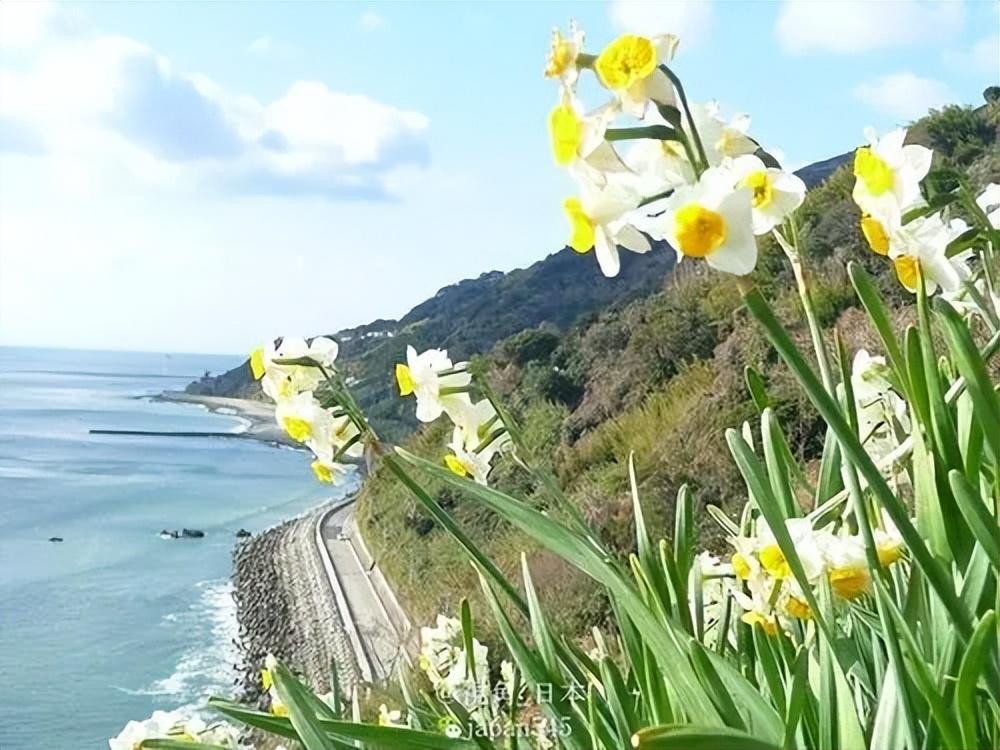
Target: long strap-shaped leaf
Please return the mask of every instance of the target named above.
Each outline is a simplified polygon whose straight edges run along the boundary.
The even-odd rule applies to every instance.
[[[726,730],[688,725],[658,727],[641,730],[632,737],[632,746],[637,750],[782,750],[779,745],[730,728]]]
[[[947,609],[964,641],[972,632],[971,618],[955,593],[953,579],[940,563],[931,553],[910,520],[906,507],[895,495],[851,429],[839,407],[822,386],[758,290],[752,290],[745,298],[748,309],[763,327],[767,338],[796,376],[817,410],[837,436],[846,459],[852,462],[865,479],[881,505],[890,516],[903,538],[914,559]]]
[[[644,633],[663,668],[669,671],[678,702],[692,721],[708,725],[723,725],[725,721],[719,715],[689,663],[687,654],[680,644],[687,637],[674,626],[655,617],[635,590],[609,561],[601,557],[591,545],[571,530],[534,508],[499,491],[459,477],[446,468],[402,450],[397,449],[402,458],[433,476],[464,491],[493,510],[537,541],[606,587],[612,596],[619,600],[639,629]]]

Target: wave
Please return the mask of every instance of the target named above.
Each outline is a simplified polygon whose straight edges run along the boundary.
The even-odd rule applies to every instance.
[[[137,690],[117,689],[132,695],[155,696],[168,699],[179,708],[188,711],[201,711],[209,695],[225,695],[231,693],[238,671],[239,652],[234,642],[238,637],[238,625],[232,583],[228,578],[197,583],[201,595],[188,609],[167,614],[162,618],[161,626],[186,634],[191,642],[181,655],[170,675]]]

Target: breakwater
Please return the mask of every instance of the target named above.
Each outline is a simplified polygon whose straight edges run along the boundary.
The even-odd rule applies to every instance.
[[[261,699],[260,672],[267,654],[271,653],[287,664],[320,694],[330,689],[331,665],[335,660],[342,690],[349,691],[358,681],[358,674],[350,644],[316,546],[315,525],[329,506],[325,506],[296,519],[285,522],[239,544],[234,552],[234,594],[240,628],[238,644],[241,654],[241,675],[239,687],[244,700],[255,702]]]

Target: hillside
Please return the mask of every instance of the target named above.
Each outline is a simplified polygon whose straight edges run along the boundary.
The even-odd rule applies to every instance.
[[[674,498],[683,483],[693,488],[703,544],[724,548],[702,508],[709,502],[731,511],[742,504],[746,492],[725,446],[724,431],[754,414],[744,383],[744,367],[753,367],[764,377],[773,408],[786,431],[792,450],[810,466],[822,452],[822,423],[745,310],[732,277],[685,262],[671,276],[665,288],[612,309],[598,311],[560,336],[536,328],[498,343],[482,362],[518,416],[534,454],[547,457],[569,496],[605,540],[611,540],[622,554],[632,551],[633,532],[625,459],[634,450],[640,491],[646,503],[651,535],[670,537]],[[829,162],[836,169],[810,191],[798,215],[810,269],[810,286],[820,320],[831,340],[835,329],[849,350],[880,348],[847,278],[846,265],[853,260],[863,264],[873,275],[899,323],[911,321],[914,298],[899,286],[890,263],[870,251],[859,229],[859,214],[851,198],[854,176],[844,156]],[[477,590],[474,570],[464,563],[463,553],[394,479],[378,471],[363,487],[358,510],[360,525],[415,621],[430,621],[438,611],[456,611],[461,597]],[[977,189],[1000,179],[1000,148],[996,143],[1000,109],[995,105],[974,110],[953,107],[930,115],[913,127],[910,140],[934,147],[938,155],[935,166],[960,170]],[[544,552],[528,558],[546,606],[570,633],[599,620],[604,605],[593,584]],[[447,487],[431,483],[430,489],[486,552],[514,574],[520,550],[533,549],[529,540]],[[791,270],[775,242],[763,237],[760,261],[751,281],[764,292],[805,353],[810,349]],[[516,466],[501,464],[490,481],[531,502],[546,502]],[[442,420],[416,435],[407,447],[423,456],[444,456],[447,438]]]
[[[419,350],[444,346],[457,361],[490,350],[496,343],[522,331],[543,327],[555,333],[563,332],[582,319],[661,291],[675,264],[677,255],[665,245],[642,257],[623,252],[621,274],[612,280],[604,277],[591,257],[583,258],[567,247],[524,269],[503,273],[494,271],[447,286],[397,320],[380,319],[358,327],[344,329],[328,334],[341,343],[340,367],[358,381],[357,393],[373,424],[388,438],[399,439],[417,427],[410,409],[403,408],[394,393],[391,377],[392,367],[409,343]],[[206,377],[189,385],[187,391],[194,394],[259,398],[260,392],[245,363],[225,373]],[[810,188],[820,183],[850,157],[848,153],[806,166],[797,172]]]

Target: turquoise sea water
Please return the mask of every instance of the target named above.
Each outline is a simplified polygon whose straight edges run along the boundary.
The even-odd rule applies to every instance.
[[[241,526],[255,533],[329,499],[331,490],[313,482],[305,454],[243,439],[91,436],[91,428],[226,431],[243,429],[241,420],[187,405],[156,402],[142,397],[181,387],[206,370],[219,371],[239,363],[235,357],[0,348],[0,750],[86,750],[105,747],[128,719],[148,716],[153,709],[199,705],[207,694],[227,694],[234,676],[236,626],[228,579],[235,533]],[[161,540],[160,529],[204,529],[205,539]],[[53,536],[64,537],[62,544],[46,541]]]

